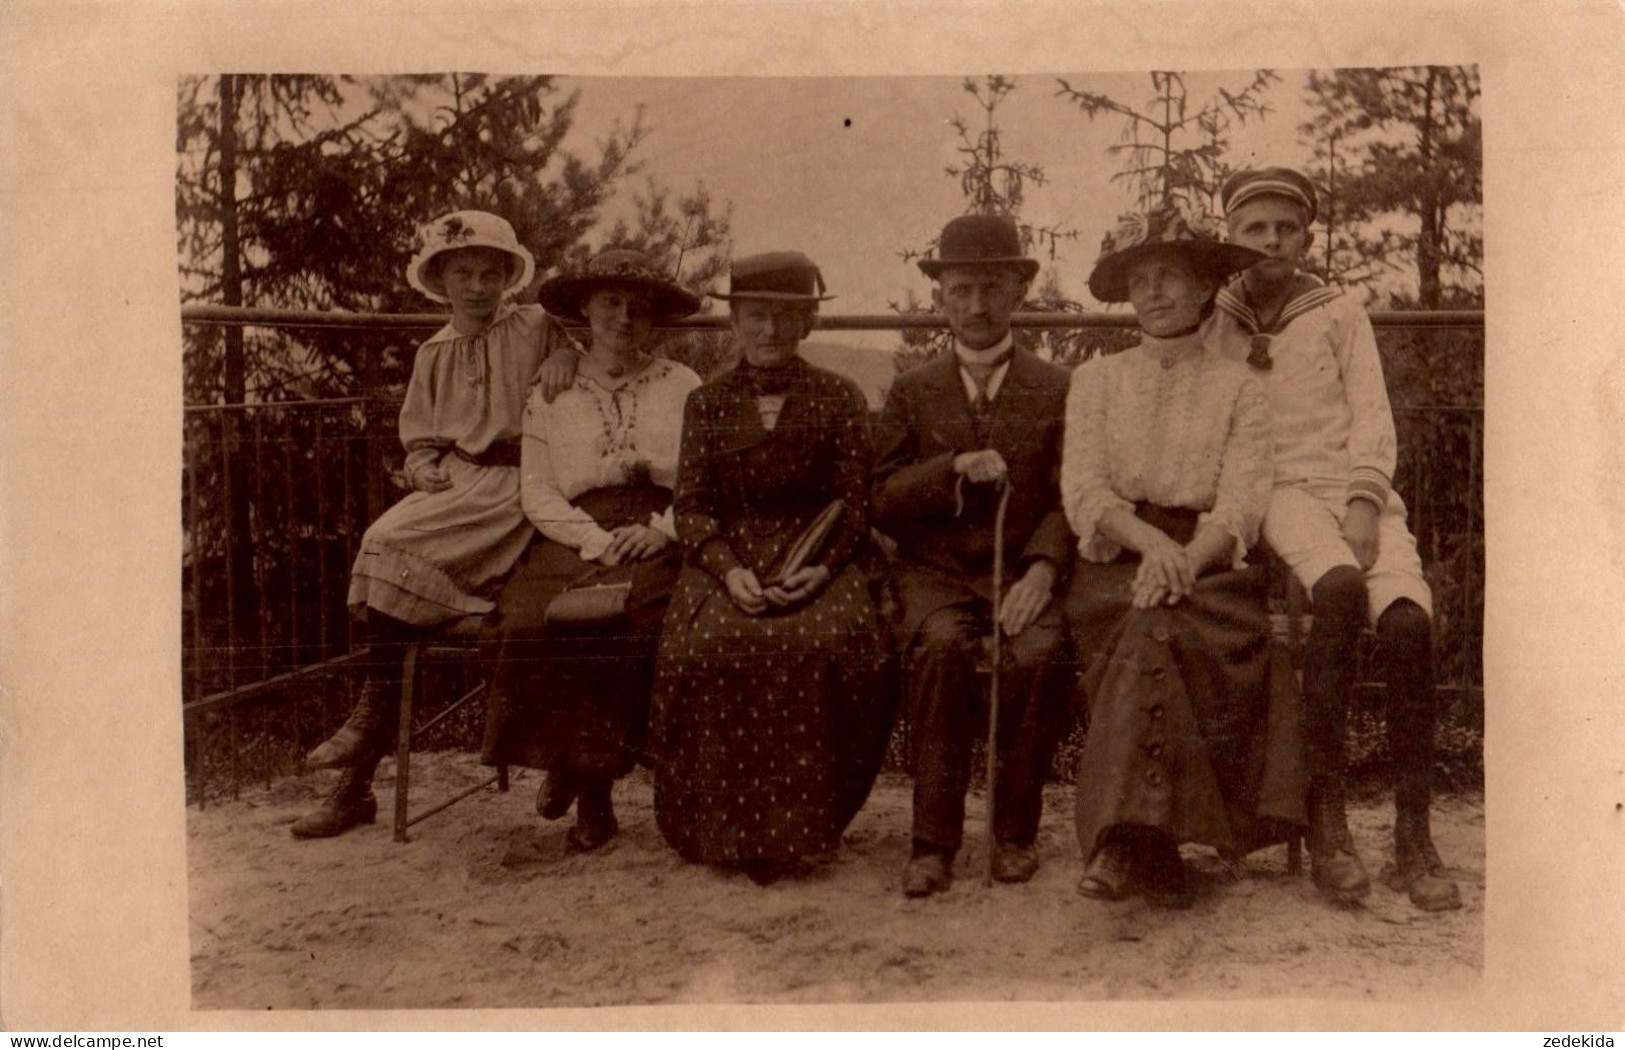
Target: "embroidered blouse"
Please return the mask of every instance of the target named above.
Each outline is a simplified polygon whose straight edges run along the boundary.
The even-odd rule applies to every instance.
[[[669,490],[676,482],[684,407],[688,394],[700,385],[700,378],[683,364],[656,358],[634,377],[612,388],[579,372],[573,385],[558,395],[550,406],[534,391],[525,409],[521,461],[521,500],[524,511],[541,534],[576,550],[585,561],[600,558],[611,542],[610,534],[570,501],[588,491],[646,480]],[[670,507],[663,514],[653,516],[649,524],[676,539]]]
[[[1337,491],[1345,500],[1364,499],[1381,509],[1387,502],[1396,465],[1397,443],[1393,416],[1374,334],[1364,309],[1350,297],[1300,274],[1301,291],[1288,303],[1269,338],[1270,368],[1262,373],[1273,410],[1275,484],[1302,484]],[[1236,360],[1246,359],[1258,327],[1252,311],[1233,288],[1220,292],[1217,310],[1204,328],[1210,344]]]
[[[1132,511],[1137,501],[1200,510],[1199,523],[1221,526],[1235,538],[1232,565],[1245,566],[1245,553],[1256,540],[1271,488],[1270,415],[1263,381],[1248,368],[1209,350],[1196,332],[1167,340],[1145,335],[1141,344],[1121,353],[1092,360],[1075,370],[1068,393],[1061,482],[1063,506],[1084,559],[1099,562],[1114,560],[1123,548],[1097,531],[1101,516],[1112,507]]]
[[[560,327],[539,306],[504,304],[487,329],[478,336],[464,336],[449,323],[419,347],[399,419],[400,437],[407,451],[405,472],[409,480],[416,471],[435,464],[454,448],[474,458],[493,448],[519,439],[528,391],[538,369],[554,347],[570,344]]]

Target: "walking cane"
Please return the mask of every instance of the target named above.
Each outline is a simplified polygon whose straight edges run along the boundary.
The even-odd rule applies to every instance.
[[[995,847],[994,832],[995,792],[1002,656],[1000,610],[1002,594],[1005,516],[1012,488],[1007,474],[1000,481],[1001,491],[994,522],[994,537],[991,676],[989,692],[989,727],[986,752],[986,770],[987,792],[985,823],[986,863],[983,886],[992,887]]]

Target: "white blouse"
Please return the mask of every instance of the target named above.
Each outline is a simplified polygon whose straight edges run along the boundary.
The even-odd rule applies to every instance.
[[[1263,381],[1253,370],[1211,350],[1194,334],[1165,340],[1146,335],[1139,346],[1085,363],[1073,373],[1067,401],[1061,485],[1064,511],[1079,540],[1080,556],[1095,562],[1113,561],[1122,548],[1098,533],[1099,518],[1112,508],[1132,509],[1140,501],[1201,511],[1198,524],[1216,524],[1234,536],[1233,566],[1245,566],[1245,552],[1255,542],[1271,488],[1270,412]]]
[[[673,361],[654,359],[636,376],[612,388],[579,372],[574,383],[549,404],[533,389],[525,410],[521,449],[521,500],[524,511],[539,532],[550,539],[575,549],[584,560],[596,560],[608,548],[612,536],[571,501],[587,491],[630,483],[640,476],[670,490],[676,481],[684,406],[689,393],[702,383],[693,371]],[[670,507],[663,514],[651,516],[650,525],[676,539]]]

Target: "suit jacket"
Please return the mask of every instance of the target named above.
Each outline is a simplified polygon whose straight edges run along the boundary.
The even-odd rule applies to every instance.
[[[990,599],[995,516],[999,494],[996,485],[961,483],[952,466],[955,455],[988,447],[998,450],[1008,465],[1012,491],[1005,519],[1005,582],[1007,587],[1037,558],[1050,560],[1060,583],[1070,566],[1076,542],[1062,512],[1059,485],[1065,405],[1070,374],[1018,347],[994,402],[988,441],[980,443],[955,357],[947,354],[900,375],[889,392],[876,429],[877,466],[873,513],[874,525],[896,543],[901,559],[897,570],[908,632],[935,609],[976,596]]]

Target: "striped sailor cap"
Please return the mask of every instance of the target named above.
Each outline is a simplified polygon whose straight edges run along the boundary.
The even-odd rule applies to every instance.
[[[1249,200],[1266,195],[1281,196],[1299,203],[1306,209],[1308,222],[1313,222],[1317,214],[1317,195],[1313,184],[1308,177],[1296,170],[1284,167],[1269,167],[1261,169],[1244,169],[1233,174],[1224,183],[1221,189],[1221,202],[1226,215]]]

